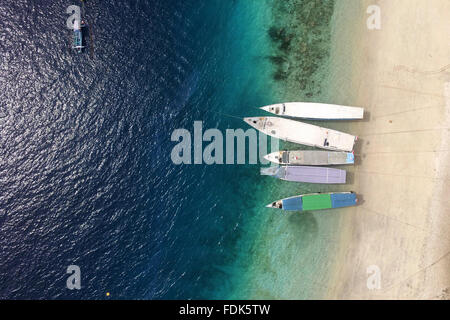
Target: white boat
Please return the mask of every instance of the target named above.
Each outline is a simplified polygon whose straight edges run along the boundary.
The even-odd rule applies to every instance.
[[[261,109],[277,115],[298,118],[318,120],[348,120],[363,119],[364,113],[364,109],[359,107],[354,107],[320,103],[298,102],[289,102],[287,103],[275,104],[262,107]]]
[[[341,165],[354,164],[354,154],[351,152],[329,151],[303,150],[297,150],[293,151],[282,151],[274,152],[264,156],[265,159],[274,163],[284,165],[310,165],[314,166],[335,165]]]
[[[249,117],[243,119],[246,123],[265,134],[279,139],[299,144],[317,147],[329,150],[338,150],[352,152],[354,144],[357,139],[355,136],[334,130],[321,127],[289,119],[274,117]]]

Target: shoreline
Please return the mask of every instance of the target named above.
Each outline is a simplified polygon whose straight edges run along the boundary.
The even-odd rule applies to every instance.
[[[450,17],[450,3],[443,1],[435,1],[432,6],[420,0],[402,0],[397,2],[377,1],[381,9],[382,25],[381,30],[368,30],[365,25],[366,11],[369,1],[350,1],[337,3],[332,55],[332,78],[330,82],[336,103],[366,107],[368,120],[349,124],[349,131],[361,137],[355,150],[361,161],[350,170],[354,176],[353,188],[362,195],[363,203],[356,208],[343,212],[339,224],[340,236],[338,252],[326,299],[450,299],[450,237],[446,236],[450,221],[450,203],[445,201],[450,190],[449,175],[448,129],[450,125],[450,101],[444,97],[445,84],[450,82],[450,69],[444,67],[449,64],[450,49],[447,44],[450,33],[446,24]],[[368,270],[372,266],[379,267],[381,278],[379,289],[369,290],[367,286]]]
[[[365,120],[348,122],[331,121],[321,125],[360,136],[354,151],[358,158],[355,167],[347,167],[350,182],[343,186],[301,185],[279,181],[260,180],[261,199],[262,203],[300,193],[336,191],[357,191],[363,203],[358,207],[300,214],[281,215],[261,208],[248,213],[256,215],[245,227],[245,236],[237,247],[240,251],[232,269],[236,267],[241,271],[239,285],[231,291],[229,298],[272,299],[357,299],[449,298],[450,283],[446,253],[450,251],[450,240],[444,243],[443,236],[450,223],[445,214],[449,212],[450,204],[441,201],[450,190],[448,180],[438,178],[449,174],[448,161],[442,156],[448,156],[445,135],[448,131],[438,129],[450,126],[442,120],[450,108],[443,108],[443,84],[450,79],[447,69],[440,71],[447,62],[445,58],[450,55],[439,44],[441,36],[434,30],[444,24],[446,8],[434,9],[419,1],[392,3],[383,0],[378,3],[382,10],[382,30],[369,31],[366,26],[368,0],[336,1],[330,25],[331,31],[328,57],[320,63],[310,61],[285,64],[285,59],[271,59],[273,70],[281,65],[290,70],[298,63],[307,68],[309,63],[321,64],[314,78],[323,80],[315,95],[307,97],[304,91],[296,89],[296,69],[284,79],[273,79],[275,89],[272,96],[277,100],[306,100],[364,107],[366,111]],[[285,35],[297,35],[295,21],[300,13],[294,11],[294,15],[281,22],[274,14],[273,19],[282,30],[286,24]],[[376,265],[381,273],[381,290],[367,289],[368,269]],[[272,38],[272,57],[276,57],[283,42]],[[438,26],[432,23],[437,12],[443,13]],[[291,50],[296,51],[300,42],[290,39]],[[417,20],[422,12],[428,14],[424,22]],[[302,149],[297,145],[281,143],[291,149]],[[417,35],[417,23],[424,29]],[[271,22],[265,21],[263,25],[270,29]],[[420,70],[438,70],[429,74]],[[413,19],[413,24],[404,24],[408,19]],[[412,9],[405,13],[405,5]]]
[[[246,228],[245,238],[237,247],[243,249],[236,261],[242,271],[241,282],[231,293],[230,298],[265,299],[316,299],[322,297],[327,290],[326,286],[335,250],[332,244],[337,243],[338,237],[334,229],[339,218],[333,211],[285,214],[272,209],[264,208],[264,204],[274,200],[304,193],[333,191],[333,187],[317,184],[301,184],[276,180],[268,180],[261,177],[260,185],[265,188],[260,197],[261,207],[254,210],[255,216]],[[265,56],[272,71],[271,81],[274,87],[272,94],[273,100],[264,104],[290,100],[303,100],[320,101],[326,93],[323,86],[329,64],[330,8],[332,1],[326,1],[327,18],[318,25],[311,25],[301,20],[306,16],[310,17],[311,24],[318,15],[323,15],[322,2],[310,1],[307,8],[299,6],[299,2],[275,2],[269,1],[260,5],[265,7],[258,10],[270,10],[270,17],[264,20],[260,42],[265,40],[270,50]],[[280,148],[287,147],[291,149],[304,149],[305,147],[294,144],[280,142]],[[311,50],[305,57],[298,55],[306,41]],[[302,69],[313,73],[312,79],[302,74]],[[317,272],[321,275],[320,279],[316,279]],[[310,37],[314,29],[314,38]],[[283,71],[280,79],[280,67]]]

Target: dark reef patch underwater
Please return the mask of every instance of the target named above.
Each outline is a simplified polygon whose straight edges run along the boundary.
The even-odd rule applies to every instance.
[[[272,24],[268,30],[268,34],[274,45],[274,53],[270,58],[276,69],[273,76],[275,80],[285,82],[287,87],[296,84],[294,89],[300,97],[312,98],[322,94],[320,82],[322,76],[321,71],[326,68],[330,47],[330,22],[333,14],[334,0],[287,0],[274,2]]]
[[[0,3],[0,250],[0,298],[28,298],[101,299],[105,298],[124,299],[182,299],[245,297],[247,291],[241,290],[262,246],[254,240],[264,232],[260,227],[267,219],[278,220],[263,207],[272,197],[281,198],[287,188],[274,188],[274,181],[260,178],[258,165],[231,166],[175,165],[170,160],[172,130],[179,128],[192,128],[194,120],[204,120],[203,128],[247,128],[241,120],[221,115],[251,116],[260,114],[256,107],[276,102],[273,77],[275,64],[275,79],[297,86],[303,95],[316,94],[321,90],[317,73],[326,57],[329,31],[325,26],[333,9],[332,1],[298,1],[255,2],[251,1],[195,0],[87,1],[84,13],[91,27],[92,48],[79,55],[70,49],[71,31],[66,28],[66,8],[78,1],[4,0]],[[81,290],[68,290],[66,286],[68,265],[78,265],[81,270]],[[308,232],[293,230],[298,242],[314,240]],[[312,215],[293,220],[317,225]],[[276,288],[264,295],[277,298]],[[300,248],[308,248],[309,244],[303,242]]]

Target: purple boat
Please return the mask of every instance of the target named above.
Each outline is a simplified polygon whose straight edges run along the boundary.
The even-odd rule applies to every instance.
[[[288,181],[299,182],[313,183],[332,184],[342,184],[346,183],[346,170],[322,167],[304,166],[281,166],[279,167],[270,167],[261,169],[261,175],[267,175],[276,178]]]

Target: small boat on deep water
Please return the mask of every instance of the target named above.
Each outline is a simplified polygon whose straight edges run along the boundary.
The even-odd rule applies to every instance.
[[[325,151],[298,150],[296,151],[284,151],[274,152],[264,156],[265,159],[274,163],[284,165],[310,165],[314,166],[331,165],[339,165],[354,164],[354,154],[351,152]]]
[[[279,167],[273,167],[261,168],[260,175],[265,175],[287,181],[298,182],[312,183],[331,184],[344,184],[346,181],[346,170],[322,167],[302,166],[281,166]]]
[[[358,201],[356,195],[352,192],[336,192],[332,193],[320,193],[300,195],[276,201],[266,206],[268,208],[273,208],[288,211],[301,211],[322,210],[327,209],[348,207],[357,205]]]
[[[274,117],[249,117],[244,119],[248,124],[263,133],[276,138],[294,143],[317,147],[330,150],[338,150],[352,152],[354,144],[357,139],[355,136],[334,130],[305,123],[289,119]]]
[[[81,53],[83,48],[84,48],[83,44],[83,40],[82,27],[84,27],[84,21],[75,20],[74,22],[73,35],[73,43],[72,48],[76,50],[79,53]]]
[[[364,109],[359,107],[354,107],[320,103],[298,102],[289,102],[287,103],[275,104],[261,107],[261,109],[277,115],[298,118],[318,120],[350,120],[363,119],[364,113]]]

